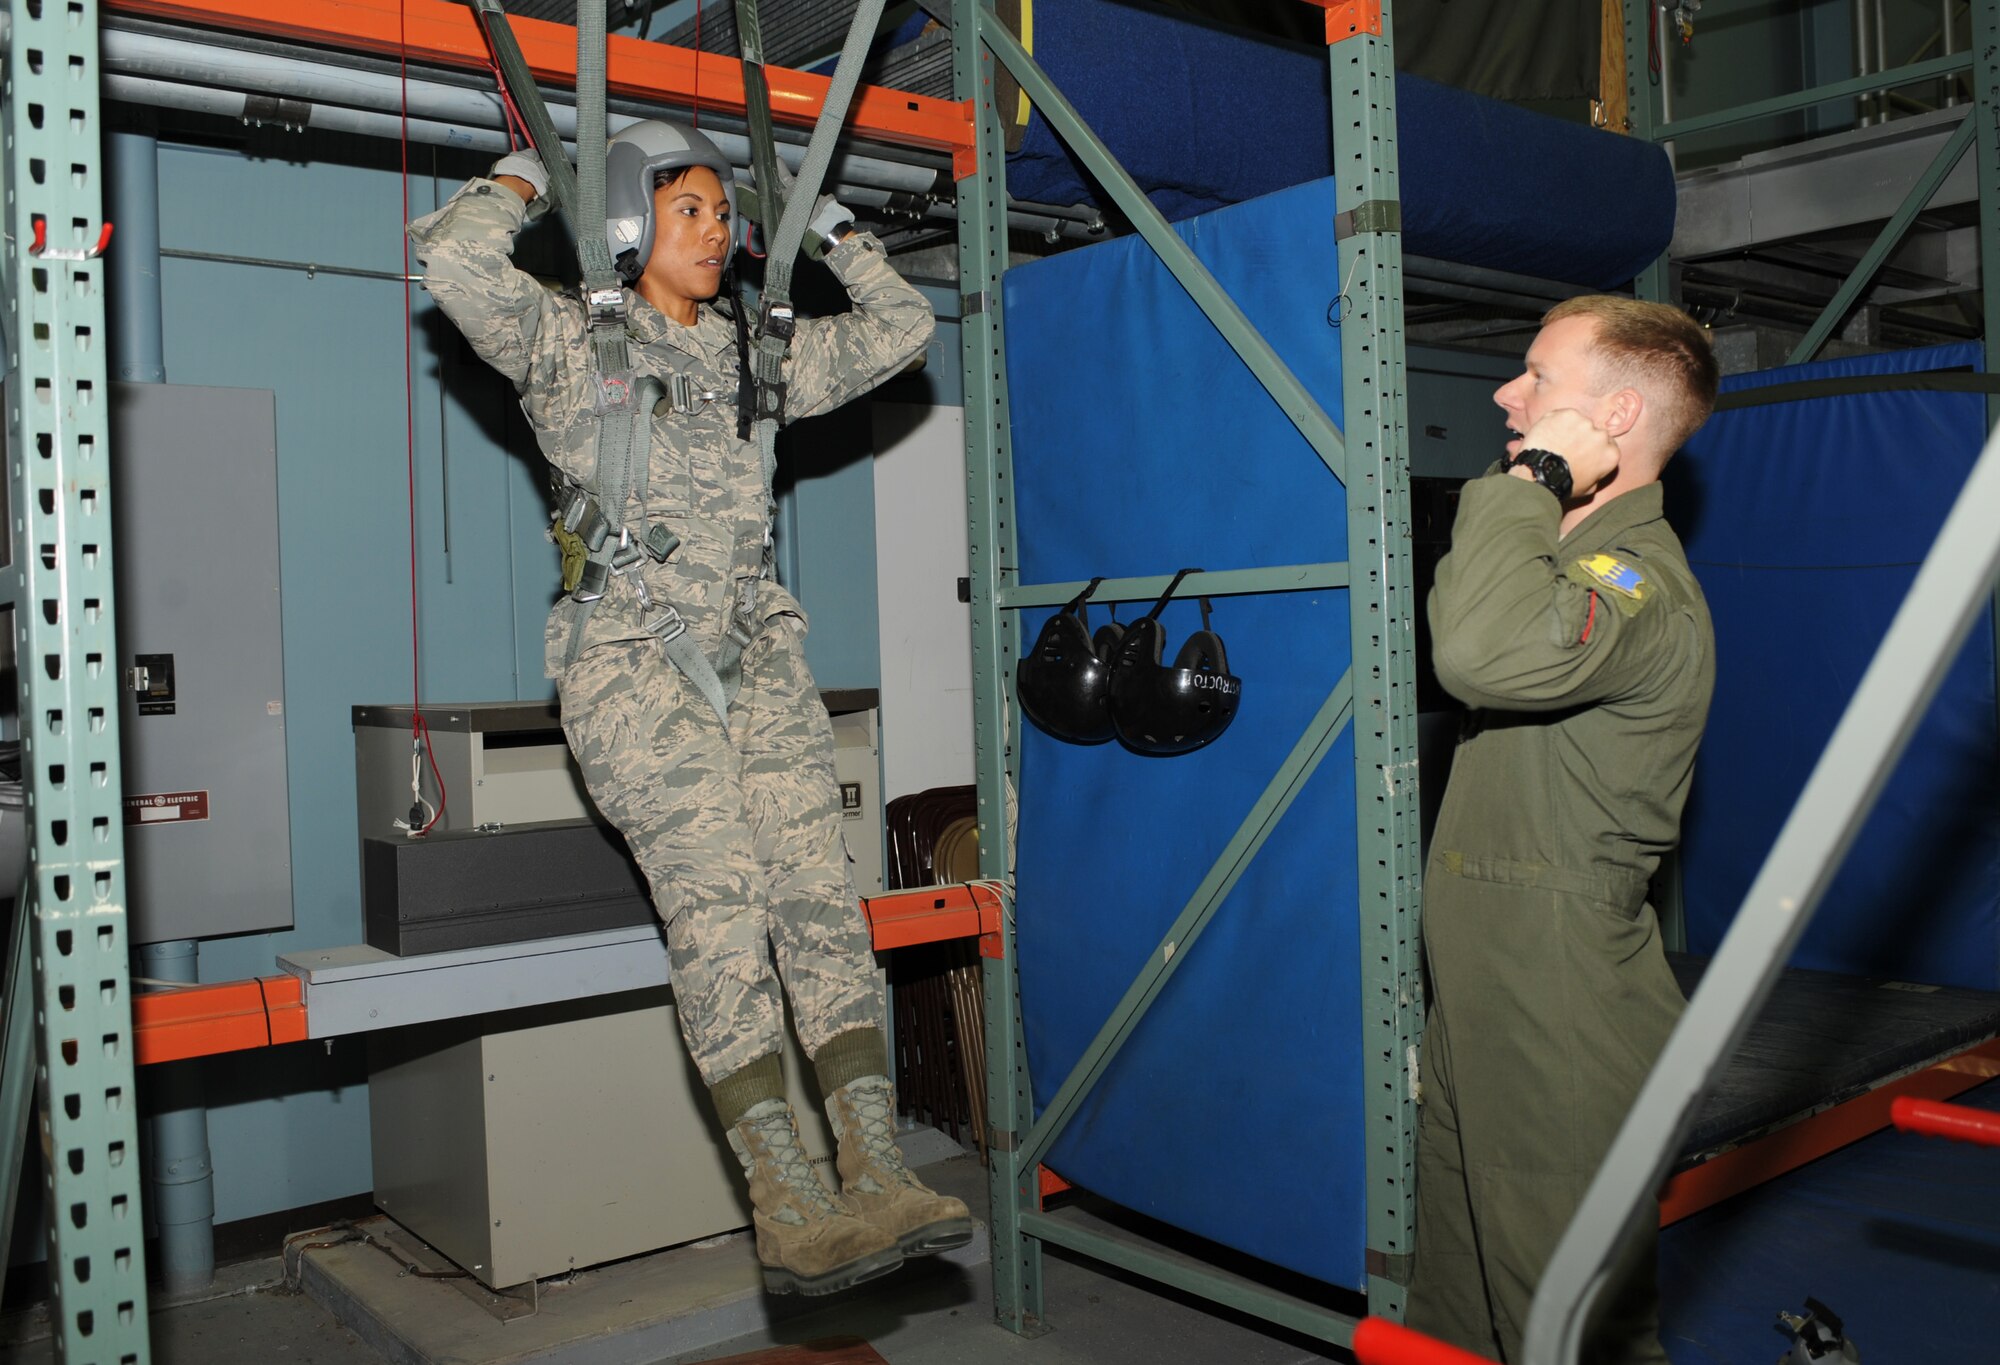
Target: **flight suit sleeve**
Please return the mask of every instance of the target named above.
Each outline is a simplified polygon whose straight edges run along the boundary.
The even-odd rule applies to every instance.
[[[1559,547],[1562,506],[1544,487],[1504,474],[1491,474],[1464,485],[1449,553],[1440,561],[1428,606],[1435,671],[1446,690],[1470,707],[1518,711],[1549,711],[1636,694],[1656,681],[1675,656],[1674,629],[1683,616],[1665,596],[1665,584],[1645,580],[1644,565],[1636,566],[1637,588],[1627,575],[1614,575],[1622,586],[1600,584],[1564,561]]]
[[[852,304],[850,312],[802,325],[786,365],[786,421],[830,411],[894,375],[925,348],[935,328],[929,301],[890,266],[881,242],[871,234],[856,230],[826,257],[826,264],[846,287]]]
[[[591,377],[581,312],[513,264],[510,253],[528,212],[518,195],[488,179],[473,178],[440,209],[411,223],[407,229],[429,293],[481,357],[515,384],[531,422],[542,431],[562,430],[589,413],[592,405]]]

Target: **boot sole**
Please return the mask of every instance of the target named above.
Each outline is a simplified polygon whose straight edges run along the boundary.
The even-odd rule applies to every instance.
[[[904,1257],[899,1248],[889,1248],[815,1277],[802,1276],[782,1267],[763,1267],[765,1290],[772,1294],[797,1294],[808,1297],[835,1294],[885,1276],[899,1268]]]
[[[933,1255],[966,1246],[973,1240],[974,1230],[970,1217],[941,1220],[912,1231],[898,1240],[898,1248],[903,1256],[912,1258]]]

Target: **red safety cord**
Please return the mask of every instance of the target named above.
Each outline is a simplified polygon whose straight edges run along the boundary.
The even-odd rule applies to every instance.
[[[1957,1105],[1902,1096],[1892,1101],[1891,1120],[1899,1130],[1959,1140],[1986,1146],[2000,1147],[2000,1114]]]
[[[1488,1365],[1485,1358],[1439,1341],[1381,1318],[1367,1317],[1357,1325],[1351,1347],[1360,1365]]]
[[[401,91],[401,216],[397,232],[402,243],[405,359],[406,455],[409,519],[410,613],[412,649],[412,676],[413,744],[427,755],[440,797],[430,819],[419,830],[412,815],[411,834],[418,837],[428,834],[441,818],[446,807],[446,794],[420,703],[420,675],[414,413],[412,324],[413,320],[409,241],[401,225],[409,223],[409,141],[408,137],[406,3],[399,3],[399,24]]]

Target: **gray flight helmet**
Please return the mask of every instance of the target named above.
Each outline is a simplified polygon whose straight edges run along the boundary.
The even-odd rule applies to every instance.
[[[638,279],[650,257],[655,236],[654,192],[663,173],[701,165],[714,171],[723,185],[733,220],[729,251],[733,252],[735,241],[736,190],[731,162],[705,135],[687,126],[662,120],[644,120],[631,124],[612,137],[607,144],[605,168],[606,232],[610,253],[621,278],[629,285]]]

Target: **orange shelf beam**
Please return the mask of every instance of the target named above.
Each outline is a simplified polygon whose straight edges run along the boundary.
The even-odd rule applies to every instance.
[[[1661,1226],[1669,1225],[1890,1126],[1892,1105],[1901,1097],[1943,1101],[2000,1075],[2000,1039],[1982,1045],[1925,1070],[1906,1076],[1673,1176],[1661,1199]]]
[[[302,1041],[309,1035],[300,979],[289,975],[278,976],[150,992],[134,998],[133,1022],[136,1061],[143,1065]]]
[[[444,0],[105,0],[104,8],[112,12],[466,69],[488,70],[490,54],[471,8]],[[692,106],[740,115],[746,109],[741,64],[733,58],[615,35],[607,41],[607,89],[613,95]],[[847,126],[882,142],[967,156],[974,146],[971,103],[936,99],[864,84],[855,92]],[[545,21],[510,17],[510,26],[537,81],[574,87],[576,76],[575,28]],[[816,121],[830,83],[827,77],[771,66],[765,71],[775,121],[809,127]]]
[[[893,892],[863,899],[862,904],[870,925],[873,946],[877,951],[966,937],[979,937],[981,957],[1001,957],[1002,901],[997,891],[986,885],[958,884]]]

